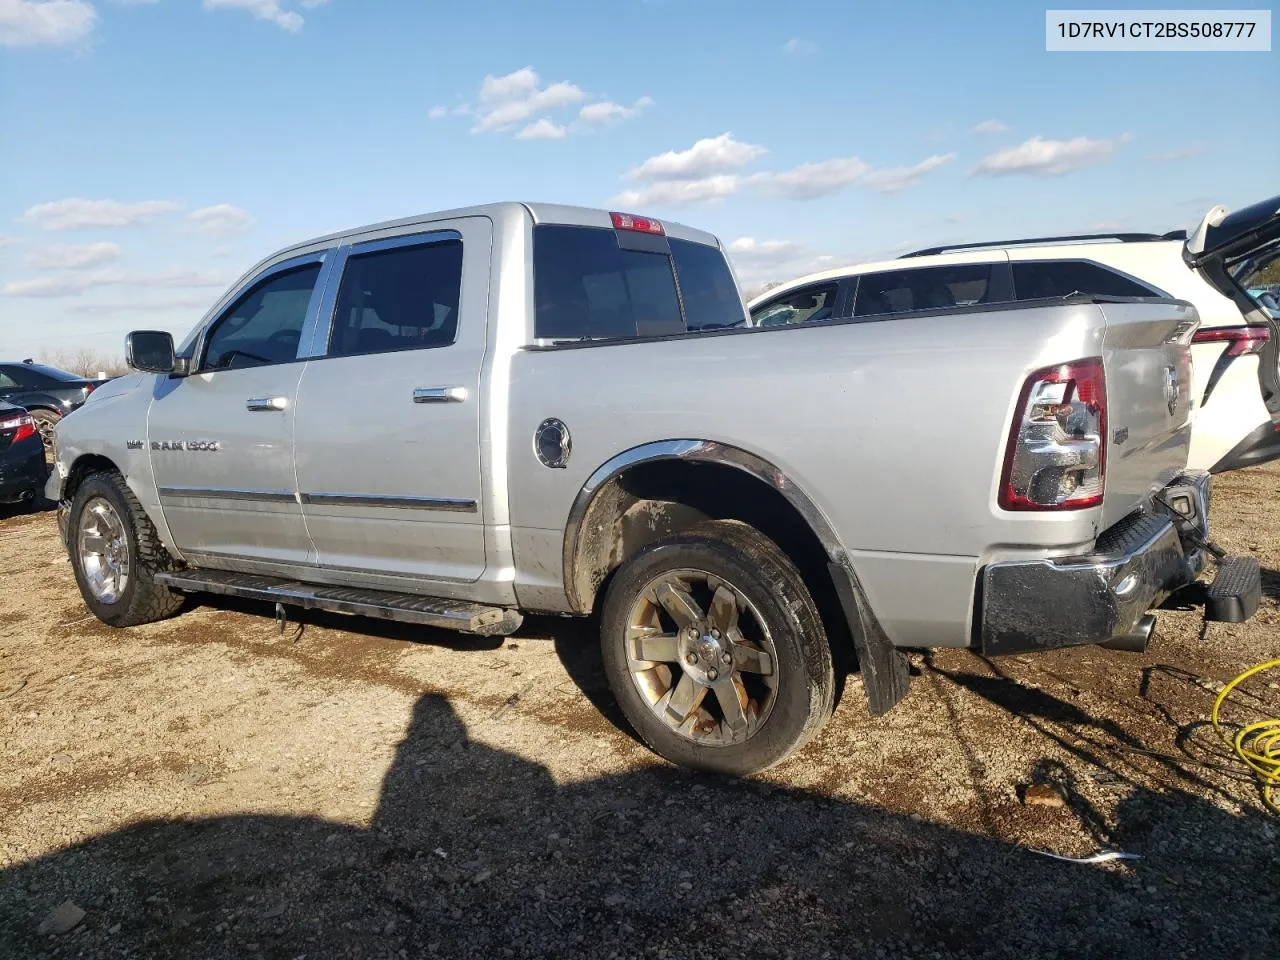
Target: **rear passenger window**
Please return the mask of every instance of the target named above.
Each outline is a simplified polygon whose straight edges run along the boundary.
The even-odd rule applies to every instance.
[[[700,243],[671,238],[669,242],[679,282],[687,329],[693,331],[736,327],[745,325],[746,314],[739,290],[723,254],[719,248]]]
[[[993,279],[994,263],[923,268],[864,275],[859,278],[854,312],[855,316],[868,316],[996,302],[1005,298],[998,296]]]
[[[825,320],[833,316],[837,290],[835,283],[821,286],[802,288],[759,306],[751,314],[751,325],[757,327],[769,327]]]
[[[328,356],[344,356],[446,346],[453,343],[457,334],[463,251],[462,241],[452,240],[351,255],[347,260],[338,297]]]
[[[320,271],[318,263],[274,274],[250,288],[235,304],[215,322],[208,336],[202,370],[228,369],[287,362],[295,360],[311,295]]]
[[[1012,264],[1012,270],[1017,300],[1062,298],[1075,294],[1122,297],[1150,297],[1163,295],[1157,291],[1097,264],[1084,261],[1031,261]]]
[[[614,230],[560,225],[538,225],[533,232],[533,248],[535,308],[535,337],[542,339],[611,339],[683,333],[684,328],[671,260],[665,253],[620,248]]]

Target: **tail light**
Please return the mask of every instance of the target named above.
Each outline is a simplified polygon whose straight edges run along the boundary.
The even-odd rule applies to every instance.
[[[11,440],[13,444],[35,435],[37,431],[33,417],[28,413],[0,421],[0,431],[7,431],[12,430],[16,431]]]
[[[1236,357],[1261,353],[1270,339],[1270,329],[1262,325],[1246,325],[1242,326],[1207,328],[1198,330],[1191,341],[1195,344],[1216,343],[1224,343],[1228,345],[1223,357]]]
[[[86,397],[93,392],[95,388],[95,384],[91,383],[87,383],[84,388],[84,392]]]
[[[1003,509],[1020,511],[1071,510],[1098,506],[1103,500],[1106,451],[1106,392],[1102,359],[1090,358],[1033,372],[1023,387],[1008,442],[998,501]]]
[[[655,219],[616,212],[610,214],[614,229],[623,230],[659,235],[664,235],[664,229],[661,223]]]

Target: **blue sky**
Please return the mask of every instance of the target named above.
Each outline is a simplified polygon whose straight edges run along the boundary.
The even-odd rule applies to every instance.
[[[940,242],[1097,229],[1168,229],[1191,225],[1215,202],[1236,207],[1278,192],[1280,70],[1276,53],[1046,53],[1043,5],[1015,3],[639,0],[437,3],[412,0],[0,0],[0,358],[80,346],[119,356],[127,329],[158,326],[183,334],[241,271],[278,247],[322,232],[420,212],[500,199],[550,200],[650,213],[710,229],[730,245],[745,286]]]

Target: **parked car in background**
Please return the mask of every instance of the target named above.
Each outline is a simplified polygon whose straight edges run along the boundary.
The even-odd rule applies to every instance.
[[[1173,297],[1194,304],[1202,322],[1192,347],[1194,378],[1190,388],[1196,409],[1188,467],[1218,472],[1258,464],[1280,457],[1280,325],[1271,296],[1253,297],[1249,280],[1280,255],[1280,196],[1230,214],[1216,206],[1189,238],[1184,231],[1161,235],[1126,233],[1050,237],[941,246],[915,251],[892,261],[864,264],[801,277],[766,292],[749,303],[753,326],[819,322],[835,318],[897,320],[957,306],[981,307],[1011,301],[1046,301],[1082,294],[1113,298]]]
[[[82,405],[93,390],[110,379],[87,378],[27,359],[21,362],[0,362],[0,399],[23,406],[35,420],[39,433],[48,448],[52,443],[53,429],[62,418]]]
[[[48,473],[44,449],[34,418],[26,409],[0,400],[0,505],[32,503],[41,497]]]
[[[1190,342],[1198,322],[1192,307],[1169,298],[1119,302],[1097,295],[938,310],[911,323],[808,325],[753,330],[720,242],[705,232],[640,216],[555,205],[505,203],[410,218],[307,241],[268,257],[229,289],[178,349],[167,332],[134,331],[125,347],[135,373],[104,386],[57,428],[57,458],[49,486],[84,603],[102,622],[125,628],[176,613],[186,593],[213,592],[501,636],[517,630],[526,612],[598,617],[604,671],[625,717],[657,752],[679,764],[741,775],[766,768],[806,743],[832,714],[839,663],[857,657],[871,710],[885,713],[905,695],[911,674],[904,648],[976,646],[988,655],[1104,642],[1143,650],[1155,621],[1147,612],[1206,568],[1210,477],[1184,474],[1190,431]],[[1206,616],[1243,621],[1255,611],[1262,586],[1256,560],[1224,557],[1207,595]]]

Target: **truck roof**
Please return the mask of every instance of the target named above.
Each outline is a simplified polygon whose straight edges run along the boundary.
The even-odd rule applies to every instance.
[[[484,216],[499,222],[508,222],[530,216],[535,224],[548,223],[612,228],[610,213],[607,209],[548,203],[505,201],[436,211],[352,228],[292,244],[263,259],[262,264],[294,251],[301,251],[343,240],[354,240],[362,235],[418,225],[426,226],[436,221],[472,216]],[[667,236],[720,247],[715,235],[662,218],[661,222]]]

